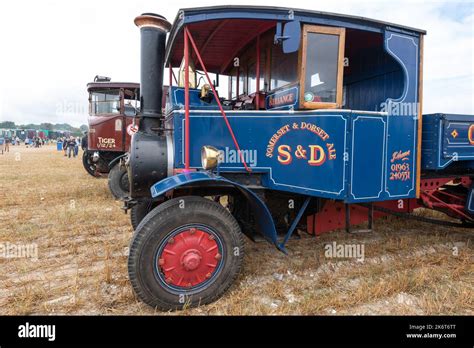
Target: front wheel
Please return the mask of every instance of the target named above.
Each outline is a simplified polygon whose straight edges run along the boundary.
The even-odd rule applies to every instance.
[[[161,201],[153,201],[150,199],[146,199],[136,203],[136,204],[131,207],[130,219],[133,230],[136,230],[139,224],[151,210],[161,203],[162,203],[162,199]]]
[[[129,193],[129,182],[127,170],[125,166],[121,166],[119,162],[113,166],[108,175],[108,185],[111,192],[113,196],[117,199],[121,199],[127,197]]]
[[[161,204],[150,212],[139,225],[131,241],[128,263],[129,277],[135,292],[142,301],[155,308],[163,310],[173,310],[207,304],[216,300],[232,285],[240,270],[244,253],[242,235],[239,225],[231,214],[219,204],[203,198],[191,196],[175,198]]]
[[[84,150],[82,159],[83,165],[88,174],[94,177],[98,177],[100,176],[97,172],[95,163],[92,161],[91,156],[90,156],[88,151],[85,151]]]

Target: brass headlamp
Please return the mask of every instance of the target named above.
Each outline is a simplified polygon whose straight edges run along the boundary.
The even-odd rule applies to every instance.
[[[201,160],[202,168],[206,170],[209,170],[215,168],[218,164],[219,160],[219,156],[220,154],[218,149],[214,147],[209,145],[206,145],[202,147],[201,152]]]

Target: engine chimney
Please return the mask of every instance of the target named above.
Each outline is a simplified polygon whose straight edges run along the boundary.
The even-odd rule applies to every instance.
[[[141,66],[140,89],[140,116],[139,131],[132,136],[129,160],[127,164],[130,187],[130,198],[137,200],[150,198],[150,186],[168,175],[172,158],[168,154],[167,138],[162,129],[162,104],[164,63],[166,34],[172,26],[164,17],[149,13],[145,13],[135,18],[134,22],[140,28],[141,40]]]
[[[146,123],[151,123],[155,124],[158,122],[146,122],[147,118],[161,119],[162,109],[163,77],[166,35],[172,25],[163,17],[159,15],[150,13],[145,13],[135,18],[134,22],[140,28],[141,40],[141,75],[140,79],[141,111],[141,116],[145,122],[144,127],[154,126]]]

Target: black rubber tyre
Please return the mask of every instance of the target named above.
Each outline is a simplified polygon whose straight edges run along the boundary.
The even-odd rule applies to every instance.
[[[111,169],[108,175],[108,185],[111,192],[113,196],[117,199],[121,199],[127,197],[129,193],[129,187],[128,174],[126,168],[117,163]]]
[[[206,304],[217,300],[232,284],[240,272],[244,251],[242,235],[239,225],[232,215],[223,207],[219,204],[201,197],[189,196],[175,198],[161,204],[150,212],[142,221],[137,228],[131,242],[128,263],[129,279],[138,298],[152,307],[162,310],[174,310]],[[174,233],[190,226],[200,226],[204,229],[212,230],[215,240],[219,240],[221,256],[217,261],[219,265],[208,279],[197,285],[190,288],[170,286],[163,278],[164,271],[159,261],[164,257],[163,246],[169,243],[178,243],[180,239]],[[170,241],[176,236],[176,241]],[[184,273],[184,265],[182,269]]]
[[[99,177],[101,176],[96,173],[96,167],[95,165],[90,158],[89,154],[86,150],[85,152],[84,150],[82,158],[83,165],[88,174],[94,177]]]
[[[130,219],[133,230],[136,230],[139,224],[148,213],[157,206],[162,203],[162,201],[158,202],[154,202],[149,199],[141,201],[140,201],[131,207],[130,212]]]

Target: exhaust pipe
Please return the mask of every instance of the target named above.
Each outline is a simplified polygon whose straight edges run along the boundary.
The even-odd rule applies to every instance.
[[[162,16],[150,13],[145,13],[135,18],[134,22],[140,30],[141,52],[140,62],[141,66],[140,79],[140,118],[139,131],[132,136],[130,151],[130,159],[128,167],[128,172],[130,183],[130,195],[131,199],[150,198],[150,186],[166,177],[168,172],[168,155],[166,137],[163,130],[162,102],[164,63],[166,35],[172,25]]]

